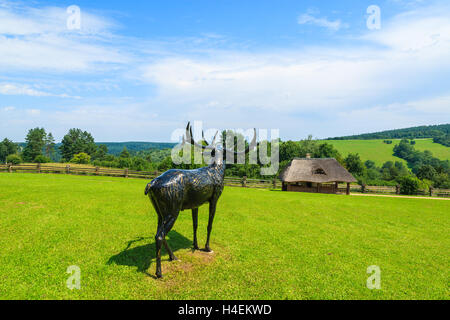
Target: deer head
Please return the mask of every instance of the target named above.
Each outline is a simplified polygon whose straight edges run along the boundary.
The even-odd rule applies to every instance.
[[[220,144],[216,143],[216,139],[218,134],[218,130],[215,135],[212,142],[210,143],[207,142],[204,136],[204,132],[202,130],[202,138],[206,145],[200,144],[193,139],[192,128],[189,121],[186,128],[185,138],[183,135],[183,141],[182,145],[188,143],[203,150],[207,150],[208,155],[210,153],[212,158],[216,163],[226,161],[226,155],[237,156],[246,154],[257,146],[256,137],[257,139],[256,129],[254,129],[254,135],[252,140],[250,144],[246,147],[244,151],[236,151],[234,149],[222,148],[224,141]]]

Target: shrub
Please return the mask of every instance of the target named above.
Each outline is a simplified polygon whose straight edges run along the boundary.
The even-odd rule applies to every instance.
[[[131,169],[133,170],[140,171],[144,171],[148,166],[147,162],[142,158],[137,157],[133,157],[132,162]]]
[[[50,163],[51,161],[51,159],[43,155],[39,155],[35,157],[34,162],[37,163]]]
[[[118,167],[121,168],[130,168],[131,166],[131,159],[129,158],[119,158],[118,163]]]
[[[89,164],[91,159],[90,155],[86,154],[88,153],[81,153],[75,154],[70,162],[72,163],[81,164]]]
[[[414,195],[418,193],[418,192],[423,186],[422,182],[417,178],[412,176],[405,176],[398,179],[398,180],[400,187],[400,192],[401,194],[410,195]]]
[[[417,177],[421,179],[423,179],[434,180],[434,179],[437,174],[437,173],[433,166],[429,165],[423,165],[417,169]]]
[[[17,154],[11,154],[7,156],[6,161],[7,163],[11,163],[15,165],[17,165],[23,162],[21,156]]]

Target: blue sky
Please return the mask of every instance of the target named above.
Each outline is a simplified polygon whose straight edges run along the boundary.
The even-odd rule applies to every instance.
[[[426,124],[448,123],[450,119],[450,5],[445,1],[396,0],[372,1],[223,1],[206,0],[184,1],[0,1],[0,138],[7,137],[16,141],[23,141],[28,129],[38,126],[50,130],[59,141],[70,128],[76,127],[90,131],[98,141],[170,141],[172,132],[184,126],[187,121],[202,120],[205,127],[279,129],[281,139],[303,139],[309,134],[319,138],[368,132]],[[381,13],[381,28],[373,31],[366,26],[369,5],[378,5]],[[81,29],[69,30],[66,23],[69,16],[66,10],[72,4],[81,9]]]

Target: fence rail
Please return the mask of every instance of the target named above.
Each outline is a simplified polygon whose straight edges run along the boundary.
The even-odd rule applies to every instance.
[[[10,164],[0,164],[0,172],[4,171],[9,172],[28,172],[62,174],[89,175],[105,176],[131,178],[153,179],[162,173],[155,171],[135,171],[127,169],[122,169],[98,167],[84,167],[72,165],[58,166],[52,164],[22,164],[18,165]],[[282,186],[281,180],[277,179],[267,180],[269,179],[250,179],[246,177],[224,177],[224,183],[226,186],[239,187],[275,189]],[[350,192],[372,193],[383,194],[399,194],[399,186],[367,186],[351,185]],[[442,197],[450,197],[450,190],[446,189],[435,189],[431,188],[428,192],[420,191],[417,195],[435,196]],[[338,185],[337,191],[345,193],[346,189],[345,185]]]

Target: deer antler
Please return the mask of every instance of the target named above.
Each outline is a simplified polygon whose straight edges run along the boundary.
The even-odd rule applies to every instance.
[[[214,146],[215,142],[218,132],[218,130],[214,136],[213,141],[210,143],[208,143],[204,136],[204,133],[202,129],[202,138],[205,143],[206,141],[207,146],[211,146],[210,145]]]
[[[213,150],[215,149],[214,145],[216,137],[218,132],[216,132],[216,135],[215,135],[212,143],[207,145],[208,146],[201,145],[199,144],[193,139],[192,128],[190,125],[190,122],[188,122],[188,124],[186,128],[186,139],[190,144],[195,146],[204,150],[206,149]],[[203,130],[202,132],[203,140],[207,143],[204,137]]]
[[[207,142],[204,136],[204,132],[202,130],[202,139],[207,143],[206,147],[205,145],[198,144],[193,138],[192,128],[190,124],[190,122],[188,122],[186,129],[186,141],[192,145],[193,145],[204,150],[206,149],[210,150],[214,150],[215,149],[214,145],[218,134],[218,130],[216,133],[214,137],[212,142],[210,143]],[[245,154],[252,150],[257,146],[257,141],[256,143],[257,135],[255,127],[254,129],[254,135],[252,140],[250,144],[246,148],[244,151],[237,152],[233,150],[228,149],[224,149],[224,151],[233,153],[236,155]],[[184,138],[183,136],[183,140],[184,142]]]
[[[254,127],[254,135],[252,140],[250,144],[246,147],[244,151],[237,152],[233,150],[227,149],[225,149],[223,150],[230,153],[234,153],[235,155],[239,155],[248,153],[249,151],[254,149],[257,145],[256,139],[257,139],[256,127],[255,129]]]

